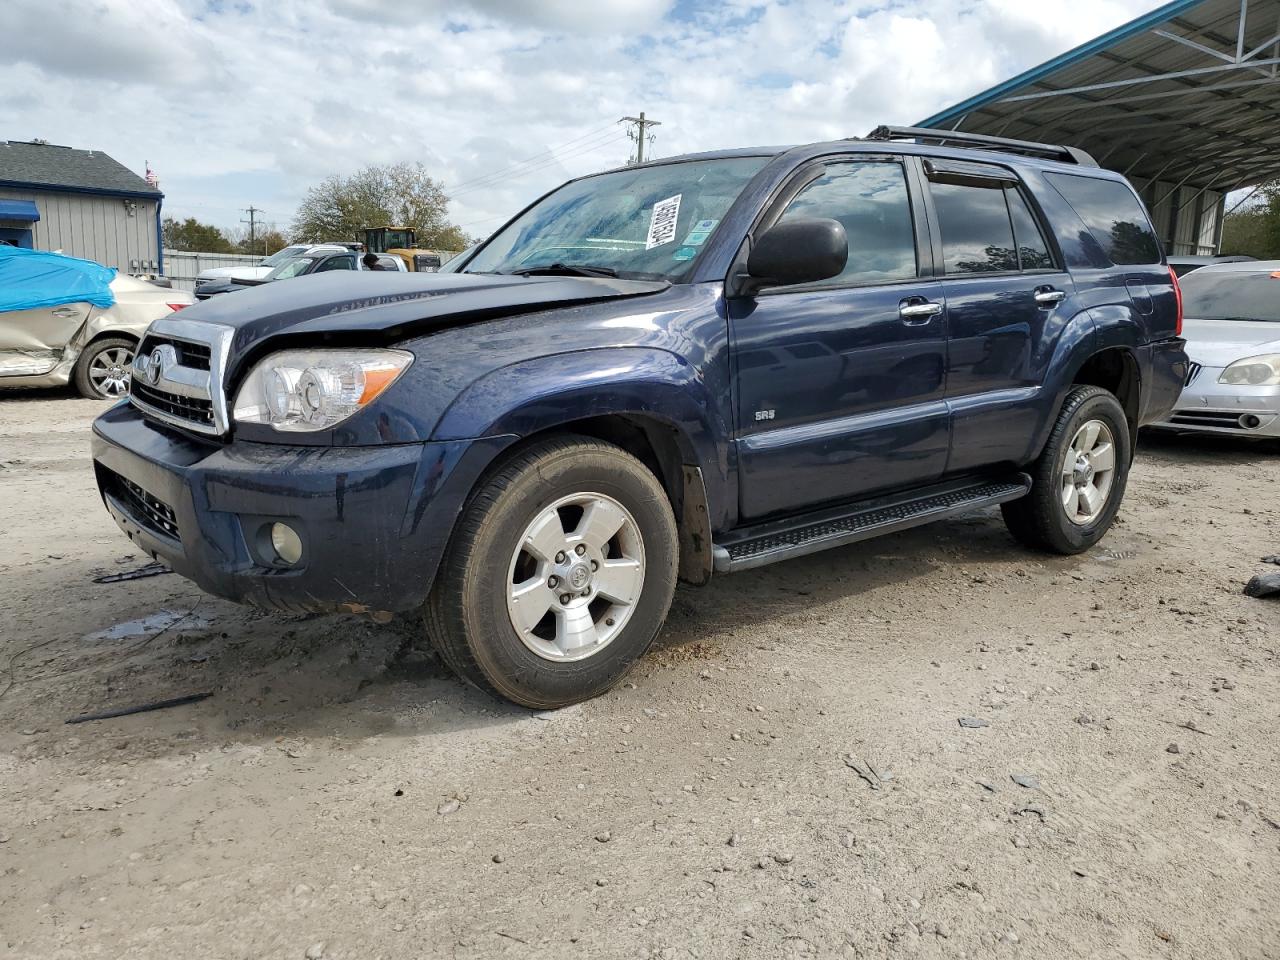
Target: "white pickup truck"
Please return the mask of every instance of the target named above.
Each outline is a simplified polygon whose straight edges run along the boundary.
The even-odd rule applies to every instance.
[[[200,272],[195,280],[197,284],[214,280],[223,281],[233,279],[261,279],[281,262],[300,255],[312,245],[306,244],[294,244],[286,247],[263,259],[255,266],[242,266],[211,268]]]

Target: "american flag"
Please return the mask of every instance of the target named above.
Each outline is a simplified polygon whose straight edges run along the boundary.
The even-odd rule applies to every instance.
[[[149,161],[146,161],[145,181],[153,188],[158,188],[158,178],[150,166]]]

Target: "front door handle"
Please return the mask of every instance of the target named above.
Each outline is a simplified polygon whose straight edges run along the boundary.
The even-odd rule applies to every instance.
[[[1054,288],[1045,286],[1036,289],[1034,296],[1036,303],[1043,307],[1051,307],[1062,301],[1066,296],[1065,292]]]
[[[904,323],[911,325],[923,325],[929,323],[933,317],[940,315],[943,311],[944,307],[942,303],[928,301],[921,298],[915,298],[901,301],[899,309],[900,316]]]

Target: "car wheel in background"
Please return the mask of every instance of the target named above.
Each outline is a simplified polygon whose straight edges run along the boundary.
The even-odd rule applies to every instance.
[[[482,485],[462,513],[425,609],[427,633],[450,668],[475,685],[525,706],[542,709],[560,707],[593,697],[611,688],[649,647],[667,615],[676,582],[678,543],[675,520],[662,484],[640,461],[616,446],[589,438],[567,437],[539,443],[517,454]]]
[[[1120,403],[1113,394],[1097,386],[1075,387],[1068,395],[1040,458],[1031,467],[1033,486],[1028,496],[1002,505],[1003,516],[1010,532],[1023,543],[1034,548],[1065,554],[1081,553],[1097,543],[1111,526],[1124,495],[1131,458],[1132,447],[1128,423]]]
[[[113,337],[95,341],[83,351],[75,367],[74,382],[81,395],[93,399],[117,400],[129,394],[130,371],[136,349],[135,341],[125,338]]]

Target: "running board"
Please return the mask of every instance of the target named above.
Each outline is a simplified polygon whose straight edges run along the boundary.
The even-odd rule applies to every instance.
[[[970,481],[937,485],[894,497],[887,497],[795,518],[763,524],[732,533],[713,548],[714,568],[717,573],[736,572],[907,529],[1019,498],[1027,494],[1031,487],[1031,478],[1025,474],[1016,474],[1004,480]]]

